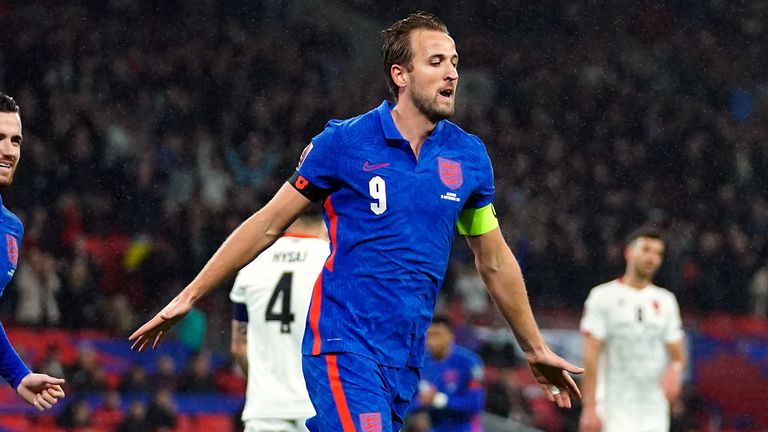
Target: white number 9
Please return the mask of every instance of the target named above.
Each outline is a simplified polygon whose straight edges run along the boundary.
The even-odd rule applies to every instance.
[[[387,208],[386,186],[384,179],[379,176],[374,176],[369,183],[369,192],[372,198],[376,199],[378,201],[370,204],[371,209],[374,214],[379,215],[383,214]]]

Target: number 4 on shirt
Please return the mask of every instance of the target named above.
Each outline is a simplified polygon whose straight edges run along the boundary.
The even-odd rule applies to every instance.
[[[280,325],[281,333],[290,333],[291,329],[290,325],[295,319],[294,314],[290,311],[291,299],[291,292],[293,276],[293,272],[287,272],[282,275],[269,299],[266,309],[265,319],[267,322],[272,321],[280,321]],[[276,313],[274,310],[279,297],[282,293],[282,298],[280,311]]]

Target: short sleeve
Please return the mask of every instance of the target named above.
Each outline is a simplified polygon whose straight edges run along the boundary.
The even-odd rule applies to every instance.
[[[606,311],[604,309],[597,290],[593,289],[590,293],[585,303],[584,312],[580,325],[580,329],[583,333],[593,337],[599,340],[605,339],[607,332],[607,322]]]
[[[665,342],[672,343],[682,340],[684,333],[679,310],[679,306],[674,295],[670,294],[670,305],[668,309],[668,317],[664,335]]]
[[[235,303],[246,303],[246,285],[244,282],[243,272],[241,271],[236,278],[229,296],[230,300]]]
[[[479,209],[493,203],[495,191],[494,182],[494,175],[492,165],[490,158],[485,150],[485,147],[479,139],[473,136],[481,146],[482,150],[480,158],[477,176],[478,176],[478,182],[477,186],[464,205],[464,209]]]
[[[311,143],[307,146],[302,154],[296,172],[290,181],[298,191],[314,201],[319,198],[323,198],[331,192],[337,182],[338,171],[337,166],[338,158],[336,154],[339,127],[337,121],[330,121],[324,131],[313,138]]]

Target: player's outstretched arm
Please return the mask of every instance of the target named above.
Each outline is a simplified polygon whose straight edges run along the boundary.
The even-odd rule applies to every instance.
[[[190,284],[185,288],[164,308],[153,318],[133,333],[128,339],[134,342],[131,348],[142,352],[150,342],[155,349],[172,326],[187,314],[198,300],[219,285],[227,278],[254,258],[273,243],[292,222],[308,208],[312,202],[296,191],[290,184],[285,183],[267,205],[246,220],[229,236]]]
[[[532,372],[541,385],[549,399],[561,407],[571,408],[571,396],[582,398],[579,390],[569,373],[580,374],[584,370],[566,361],[552,352],[545,343],[533,316],[519,265],[504,239],[498,227],[491,231],[477,236],[466,236],[469,245],[475,256],[475,264],[491,296],[515,335]]]
[[[25,401],[36,408],[40,411],[52,408],[60,399],[64,398],[65,394],[61,386],[66,380],[59,378],[55,378],[45,374],[29,373],[20,382],[16,390],[18,395]]]

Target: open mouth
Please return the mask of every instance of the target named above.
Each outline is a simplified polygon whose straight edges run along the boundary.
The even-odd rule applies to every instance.
[[[11,163],[5,162],[0,162],[0,169],[11,169],[12,165]]]
[[[454,92],[453,89],[446,89],[439,92],[440,95],[447,98],[451,98],[452,97]]]

